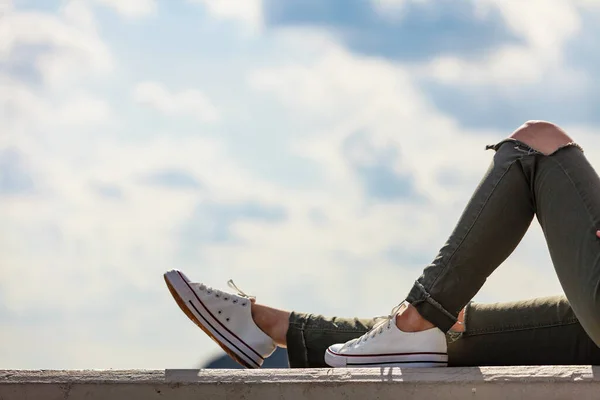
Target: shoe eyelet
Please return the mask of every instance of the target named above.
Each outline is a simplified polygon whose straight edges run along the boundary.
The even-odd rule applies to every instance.
[[[230,318],[226,318],[226,321],[229,322],[230,320]]]
[[[223,300],[227,301],[230,299],[228,297],[224,297]]]
[[[244,307],[248,304],[246,303],[242,303],[242,307],[243,305]]]
[[[233,302],[235,304],[239,301],[236,299],[234,299]]]
[[[220,298],[220,295],[219,294],[215,294],[216,299],[217,298]]]
[[[218,311],[218,314],[221,314],[222,312],[223,311]]]

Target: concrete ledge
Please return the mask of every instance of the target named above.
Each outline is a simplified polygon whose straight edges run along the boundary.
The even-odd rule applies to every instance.
[[[218,399],[316,399],[325,398],[329,400],[346,399],[464,399],[571,399],[597,399],[600,395],[600,367],[580,366],[536,366],[532,367],[503,367],[412,369],[388,368],[366,369],[212,370],[92,370],[56,371],[0,370],[0,399],[12,400],[61,399],[73,400],[86,399],[151,399],[174,400],[195,398]]]

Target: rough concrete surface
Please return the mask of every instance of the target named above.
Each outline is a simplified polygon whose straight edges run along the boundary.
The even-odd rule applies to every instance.
[[[31,400],[44,399],[53,400],[108,399],[112,400],[143,399],[179,400],[184,399],[322,399],[332,400],[345,399],[490,399],[600,399],[600,380],[598,367],[582,366],[533,366],[528,367],[437,368],[433,369],[404,369],[398,368],[352,369],[194,370],[89,370],[55,371],[0,370],[0,400]]]

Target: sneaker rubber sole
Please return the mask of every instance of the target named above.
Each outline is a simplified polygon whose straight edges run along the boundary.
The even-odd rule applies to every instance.
[[[325,362],[330,366],[334,367],[357,368],[361,367],[365,368],[372,367],[398,367],[407,368],[430,367],[447,367],[448,358],[447,353],[430,353],[426,352],[416,353],[407,353],[364,355],[343,355],[335,352],[328,348],[325,354]]]
[[[222,348],[230,357],[243,366],[247,368],[260,368],[264,360],[263,357],[215,318],[189,285],[189,280],[179,271],[173,270],[164,274],[164,279],[171,294],[180,308],[186,315],[191,320]]]

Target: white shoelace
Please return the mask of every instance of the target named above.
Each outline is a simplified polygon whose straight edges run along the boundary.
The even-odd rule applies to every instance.
[[[215,297],[220,298],[222,297],[224,301],[228,301],[231,299],[233,303],[238,303],[239,299],[237,297],[249,300],[253,300],[256,298],[247,294],[240,289],[235,284],[231,278],[227,283],[230,288],[234,289],[237,293],[232,296],[231,294],[211,287],[201,283],[197,283],[198,287],[201,291],[205,291],[209,295],[214,293]],[[244,306],[248,303],[243,302],[245,303],[241,303],[242,306]]]
[[[385,329],[390,329],[392,323],[395,323],[395,319],[398,312],[404,306],[404,302],[394,307],[391,311],[389,315],[379,316],[375,317],[374,319],[376,322],[372,329],[358,338],[351,341],[347,343],[344,347],[362,343],[366,342],[384,331],[384,326],[386,326]]]
[[[229,279],[227,283],[229,287],[237,291],[237,294],[242,297],[246,298],[250,300],[255,300],[255,296],[252,296],[247,294],[240,289],[235,284],[232,279]]]

